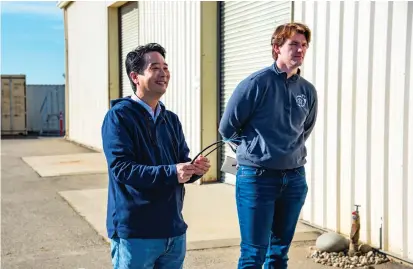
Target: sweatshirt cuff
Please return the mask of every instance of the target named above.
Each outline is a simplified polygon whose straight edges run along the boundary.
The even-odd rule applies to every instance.
[[[167,177],[166,175],[167,180],[166,184],[169,185],[176,185],[180,182],[178,180],[177,169],[176,165],[168,165],[166,169],[167,171]]]

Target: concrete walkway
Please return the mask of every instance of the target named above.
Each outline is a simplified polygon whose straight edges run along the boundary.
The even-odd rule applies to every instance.
[[[103,153],[78,153],[76,154],[53,155],[49,156],[30,156],[22,158],[26,163],[42,177],[50,177],[72,175],[92,174],[107,173],[107,167]]]
[[[188,250],[223,247],[238,246],[240,242],[240,238],[235,201],[235,188],[231,185],[216,183],[218,184],[198,185],[192,184],[186,185],[186,193],[183,214],[186,221],[189,227],[187,232]],[[103,189],[67,191],[65,191],[59,193],[69,204],[95,228],[97,232],[107,240],[105,227],[107,195],[107,188]],[[315,240],[320,235],[319,231],[299,222],[294,240],[299,241]]]

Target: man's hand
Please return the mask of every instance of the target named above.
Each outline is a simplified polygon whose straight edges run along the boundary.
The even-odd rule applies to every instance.
[[[195,171],[195,166],[191,164],[189,162],[187,163],[180,163],[176,165],[178,178],[178,182],[180,183],[184,183],[188,181],[191,178]]]
[[[208,172],[208,171],[210,167],[210,163],[208,158],[204,157],[201,154],[195,161],[193,165],[194,165],[195,169],[194,174],[201,176]]]

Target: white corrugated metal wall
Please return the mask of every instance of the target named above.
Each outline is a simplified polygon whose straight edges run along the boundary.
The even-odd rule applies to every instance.
[[[272,64],[274,61],[272,57],[270,41],[273,33],[276,27],[291,20],[291,2],[287,1],[274,1],[270,2],[264,1],[250,2],[224,1],[220,3],[221,26],[221,58],[221,79],[220,84],[221,100],[220,102],[222,114],[229,99],[238,83],[252,73]],[[222,172],[222,180],[227,183],[235,184],[235,176]],[[226,155],[236,157],[228,145],[222,148],[222,162]]]
[[[132,95],[133,93],[132,87],[125,66],[125,60],[128,53],[138,46],[139,42],[139,22],[138,1],[132,1],[127,3],[119,8],[120,30],[120,41],[119,39],[121,55],[120,63],[121,71],[120,87],[122,92],[121,96],[123,97]]]
[[[307,171],[310,192],[302,214],[303,219],[322,227],[349,234],[351,223],[351,213],[355,204],[361,205],[361,240],[370,243],[376,247],[380,247],[380,228],[382,227],[382,243],[383,249],[401,257],[413,260],[413,172],[413,108],[413,96],[410,92],[413,80],[412,55],[412,24],[413,2],[294,2],[294,20],[303,22],[309,25],[313,32],[313,40],[308,51],[303,68],[303,76],[315,84],[319,95],[319,116],[315,130],[308,144],[310,154]]]
[[[101,126],[104,116],[108,109],[108,25],[107,20],[108,18],[106,2],[73,1],[67,9],[68,41],[68,63],[69,73],[68,77],[69,83],[69,139],[73,140],[79,143],[100,149],[102,148],[101,135]]]
[[[59,133],[60,129],[59,120],[59,113],[63,112],[63,131],[64,129],[65,99],[65,84],[60,85],[26,85],[27,125],[29,132],[39,132],[43,131]],[[49,123],[46,122],[48,115],[49,117]]]
[[[162,45],[166,50],[166,62],[168,63],[171,74],[170,82],[166,93],[161,100],[166,106],[166,108],[177,114],[181,121],[188,145],[191,151],[191,157],[194,157],[200,150],[201,129],[200,84],[200,62],[201,58],[200,51],[200,2],[164,2],[160,1],[152,2],[141,1],[139,5],[139,44],[144,44],[152,42],[156,42]]]

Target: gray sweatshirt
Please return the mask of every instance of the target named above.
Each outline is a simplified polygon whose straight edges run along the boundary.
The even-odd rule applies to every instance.
[[[303,166],[306,162],[307,151],[305,146],[305,142],[313,129],[316,121],[318,102],[315,87],[309,82],[297,74],[287,79],[286,73],[280,71],[275,64],[252,74],[239,83],[229,101],[220,122],[219,131],[224,138],[230,138],[236,136],[242,137],[236,152],[238,164],[255,167],[271,169],[291,169]]]

